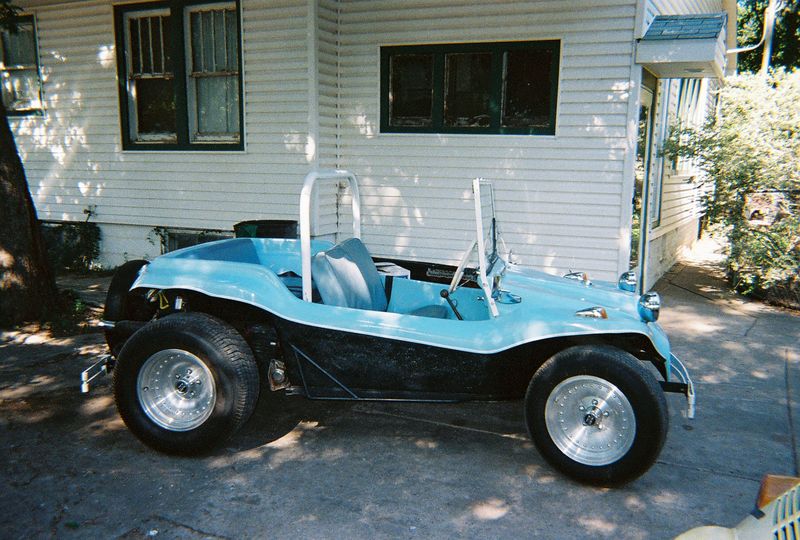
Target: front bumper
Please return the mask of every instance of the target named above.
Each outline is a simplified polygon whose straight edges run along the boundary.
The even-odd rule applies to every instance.
[[[683,393],[687,399],[687,418],[692,419],[695,415],[695,392],[693,383],[686,367],[675,355],[671,353],[666,371],[666,381],[661,383],[662,388],[667,392]]]

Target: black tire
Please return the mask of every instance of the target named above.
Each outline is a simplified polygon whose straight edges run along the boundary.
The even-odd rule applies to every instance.
[[[122,349],[114,371],[114,396],[120,416],[133,434],[150,447],[171,454],[191,455],[205,453],[219,446],[241,427],[253,412],[259,393],[259,373],[252,351],[239,333],[227,323],[203,313],[177,313],[148,324],[133,335]],[[186,389],[193,389],[199,383],[208,400],[190,397]],[[186,364],[196,370],[192,381],[192,369],[185,369]],[[214,398],[207,395],[213,390]]]
[[[117,269],[110,283],[103,312],[103,320],[113,322],[125,320],[148,320],[152,314],[152,310],[143,297],[135,297],[129,293],[130,288],[137,277],[141,268],[149,262],[145,260],[133,260],[125,263]],[[114,357],[118,356],[126,340],[130,337],[130,333],[121,329],[112,329],[105,330],[105,336],[110,352]]]
[[[544,363],[531,379],[525,398],[525,418],[529,433],[542,456],[555,468],[572,478],[584,483],[604,485],[619,485],[632,481],[646,472],[656,460],[664,444],[668,428],[668,416],[665,396],[654,377],[639,360],[626,352],[610,346],[578,346],[561,351]]]

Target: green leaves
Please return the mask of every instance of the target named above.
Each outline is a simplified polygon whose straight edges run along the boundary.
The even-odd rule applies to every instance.
[[[745,74],[727,79],[719,93],[720,113],[718,118],[712,118],[699,130],[677,127],[673,130],[662,152],[669,157],[693,157],[715,187],[707,201],[709,221],[724,226],[731,244],[728,266],[735,286],[742,292],[764,295],[785,303],[800,305],[800,147],[800,70],[788,72],[781,69],[764,76]]]

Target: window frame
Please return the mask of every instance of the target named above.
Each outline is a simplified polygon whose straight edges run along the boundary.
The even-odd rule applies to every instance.
[[[561,39],[549,40],[463,43],[424,45],[380,46],[380,131],[387,134],[395,133],[523,135],[555,135],[556,131],[561,55]],[[502,106],[505,92],[504,83],[503,57],[506,52],[522,51],[534,49],[547,50],[551,53],[550,107],[548,113],[548,127],[505,127],[501,126],[502,116]],[[448,54],[491,53],[489,108],[490,114],[490,125],[486,127],[445,126],[445,108],[446,80],[445,59]],[[398,55],[433,55],[432,122],[430,126],[398,126],[390,124],[390,68],[391,56]]]
[[[118,86],[122,143],[123,150],[152,151],[244,151],[244,111],[242,33],[240,0],[162,0],[158,1],[114,5],[115,37],[117,56]],[[191,42],[189,18],[193,8],[208,9],[230,5],[234,6],[237,32],[236,36],[238,79],[238,109],[239,121],[238,140],[234,135],[229,142],[223,139],[206,140],[202,138],[193,140],[190,130],[193,124],[190,118],[189,80],[190,58],[191,51],[187,49],[187,40]],[[128,78],[129,66],[128,52],[129,48],[126,20],[130,14],[140,14],[157,13],[168,9],[170,17],[170,37],[173,51],[172,68],[176,115],[176,142],[140,141],[131,136],[131,114],[135,112],[128,86],[131,79]]]
[[[43,116],[45,109],[44,105],[43,86],[41,71],[41,64],[39,51],[38,28],[36,19],[33,14],[23,14],[18,16],[16,20],[17,24],[30,24],[33,35],[33,46],[34,64],[30,66],[22,66],[16,65],[12,67],[5,66],[5,50],[0,47],[0,76],[5,77],[5,72],[14,71],[30,70],[35,71],[38,100],[39,106],[27,109],[11,109],[7,107],[0,96],[0,105],[5,107],[7,117]],[[11,32],[7,29],[3,29],[2,32]]]

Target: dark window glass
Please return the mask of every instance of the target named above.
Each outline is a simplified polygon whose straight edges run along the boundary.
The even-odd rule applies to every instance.
[[[406,55],[400,54],[391,56],[390,73],[390,93],[389,97],[390,121],[391,126],[416,127],[427,127],[432,125],[433,83],[433,56],[429,54],[414,54]]]
[[[555,134],[560,41],[546,41],[397,46],[381,48],[381,130],[385,132],[438,133],[539,134]]]
[[[492,53],[461,53],[445,55],[445,83],[444,122],[447,127],[488,127],[490,123],[491,65]]]
[[[553,72],[553,52],[543,49],[509,51],[504,54],[504,74],[502,120],[501,125],[505,127],[542,128],[549,127],[552,103],[550,82],[556,76]]]
[[[4,53],[4,63],[8,66],[17,66],[36,65],[35,42],[35,38],[32,25],[20,23],[14,31],[5,29],[2,33],[2,42]]]
[[[144,78],[135,81],[137,101],[137,117],[138,133],[141,139],[146,139],[155,136],[174,139],[176,129],[175,96],[172,82],[164,78]]]

